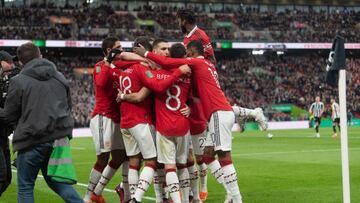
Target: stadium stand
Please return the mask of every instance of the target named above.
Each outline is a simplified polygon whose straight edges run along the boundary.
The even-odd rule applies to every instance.
[[[43,9],[39,7],[5,7],[0,9],[0,16],[11,20],[0,22],[2,39],[14,37],[18,39],[66,39],[99,40],[110,34],[117,34],[123,40],[133,40],[138,34],[155,35],[160,35],[170,40],[178,40],[181,33],[176,22],[176,7],[166,6],[143,6],[131,10],[124,8],[101,5],[94,8],[87,5],[74,8],[70,7]],[[359,42],[360,12],[346,9],[329,11],[322,10],[318,11],[311,9],[307,11],[293,10],[286,10],[277,12],[269,11],[262,11],[252,8],[236,9],[229,7],[226,11],[209,13],[198,11],[197,18],[199,27],[205,29],[213,40],[261,41],[304,42],[331,42],[335,34],[340,31],[348,42]]]

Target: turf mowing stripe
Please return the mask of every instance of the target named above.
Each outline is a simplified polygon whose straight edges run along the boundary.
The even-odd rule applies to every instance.
[[[274,152],[255,153],[248,153],[240,154],[242,153],[232,154],[232,156],[242,156],[265,155],[282,154],[297,153],[301,153],[318,152],[328,152],[335,151],[339,151],[342,149],[338,148],[340,149],[328,149],[312,150],[308,150],[292,151]],[[349,150],[360,150],[360,148],[349,148]]]
[[[143,199],[150,200],[151,200],[155,201],[156,199],[156,198],[145,196],[144,195]],[[79,181],[76,185],[87,188],[87,184],[81,183]],[[110,189],[104,188],[104,191],[112,193],[116,193],[115,191]],[[17,170],[13,169],[12,168],[12,172],[17,173]],[[38,177],[43,178],[45,178],[41,175],[38,175]]]

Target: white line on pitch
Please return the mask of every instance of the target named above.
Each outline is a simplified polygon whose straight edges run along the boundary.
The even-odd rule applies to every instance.
[[[87,184],[82,183],[78,182],[76,185],[87,188]],[[104,191],[112,193],[116,193],[115,191],[107,188],[104,188]],[[152,200],[156,200],[156,199],[152,197],[144,196],[143,199]],[[17,173],[17,170],[13,169],[12,168],[12,172]],[[38,177],[43,178],[45,178],[41,175],[38,175]]]
[[[104,191],[113,193],[117,193],[115,191],[107,188],[105,188]],[[152,197],[144,196],[143,199],[152,200],[156,200],[156,199]],[[82,183],[77,183],[77,185],[87,188],[87,185]]]

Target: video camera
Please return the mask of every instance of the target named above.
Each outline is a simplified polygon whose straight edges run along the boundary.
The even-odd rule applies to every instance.
[[[1,94],[0,101],[0,107],[3,108],[4,106],[5,101],[7,96],[9,85],[10,79],[20,73],[20,68],[16,67],[15,68],[5,71],[1,72],[0,79],[0,90]]]

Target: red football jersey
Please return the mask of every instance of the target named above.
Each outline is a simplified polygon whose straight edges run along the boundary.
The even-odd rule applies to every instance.
[[[120,118],[119,111],[119,107],[116,101],[118,84],[118,80],[113,80],[113,74],[117,74],[109,66],[105,65],[103,61],[101,61],[96,64],[93,72],[93,76],[95,95],[95,106],[92,113],[92,117],[96,116],[97,114],[105,116],[112,119],[114,122],[119,123]]]
[[[160,65],[164,68],[169,68],[178,67],[184,64],[187,64],[191,67],[193,76],[193,84],[195,92],[194,96],[198,96],[201,101],[205,116],[208,121],[212,113],[219,110],[228,111],[232,111],[232,108],[228,102],[222,90],[218,81],[218,75],[214,65],[209,61],[203,58],[188,58],[180,59],[170,58],[162,56],[157,55],[151,52],[147,52],[147,56],[146,57],[152,60],[156,63]]]
[[[193,135],[197,135],[203,133],[206,129],[207,125],[207,121],[204,114],[202,107],[201,102],[193,102],[190,107],[191,109],[191,113],[189,118],[190,124],[190,134]]]
[[[183,42],[185,46],[186,47],[189,42],[198,40],[201,41],[204,49],[204,57],[207,59],[212,56],[214,57],[214,52],[210,39],[204,31],[196,26],[195,26],[193,30],[189,32],[190,33],[186,35]]]
[[[169,78],[160,82],[158,81],[149,82],[148,79],[154,77],[149,67],[145,66],[141,64],[136,64],[122,71],[119,78],[119,82],[120,90],[125,94],[129,94],[134,92],[138,92],[144,86],[151,86],[155,90],[160,92],[163,91],[177,80],[181,76],[181,72],[178,70],[173,73]],[[147,97],[145,100],[139,103],[132,103],[124,101],[121,104],[120,110],[121,114],[121,123],[120,121],[121,128],[130,128],[140,123],[146,123],[153,124],[153,105],[151,97]]]
[[[185,104],[189,97],[189,91],[191,87],[191,79],[188,77],[184,77],[177,80],[177,81],[163,92],[156,92],[155,97],[156,128],[162,135],[169,136],[184,136],[189,130],[189,121],[186,117],[181,114],[180,109],[184,108]],[[156,71],[152,71],[154,77],[147,79],[146,83],[151,82],[148,80],[164,80],[170,77],[174,73],[163,69],[161,69]],[[150,89],[153,90],[152,86],[145,85]]]
[[[120,124],[121,128],[131,128],[138,124],[142,123],[146,123],[153,124],[152,105],[152,98],[148,96],[145,100],[139,103],[133,103],[122,101],[120,105],[121,119]],[[121,91],[125,94],[129,94],[134,92],[138,92],[143,86],[140,75],[148,69],[148,68],[140,64],[136,64],[122,71],[121,72],[119,78],[119,87]]]

